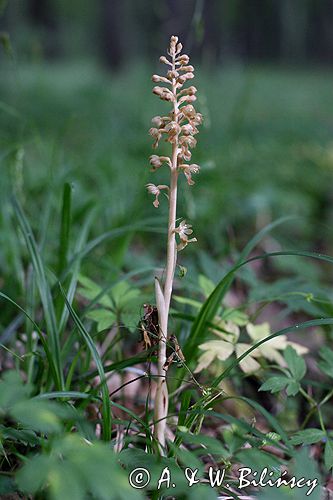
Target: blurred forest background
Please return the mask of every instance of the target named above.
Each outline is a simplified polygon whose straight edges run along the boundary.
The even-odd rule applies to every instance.
[[[197,69],[198,107],[206,120],[192,159],[203,167],[195,185],[191,190],[185,186],[179,212],[193,222],[200,244],[197,255],[204,250],[214,259],[240,248],[254,232],[279,216],[296,215],[298,219],[278,229],[279,241],[286,247],[308,248],[333,253],[332,222],[333,178],[333,1],[327,0],[103,0],[92,2],[88,0],[1,0],[1,42],[0,119],[2,224],[0,264],[10,268],[15,261],[10,233],[10,205],[4,202],[12,191],[19,197],[35,228],[47,227],[45,244],[51,258],[63,183],[72,182],[74,188],[73,231],[94,206],[98,214],[91,230],[95,236],[114,226],[157,216],[143,185],[157,180],[149,171],[148,158],[151,153],[151,140],[147,134],[152,116],[165,112],[166,104],[158,101],[151,93],[150,74],[161,70],[157,57],[164,53],[171,33],[179,36]],[[164,243],[163,238],[142,235],[144,246],[154,251]],[[149,261],[137,242],[136,259]],[[111,268],[113,263],[98,258],[94,265]],[[163,216],[167,208],[162,203],[158,215]],[[129,259],[119,250],[119,262]],[[100,254],[109,254],[107,241]]]
[[[329,0],[141,0],[100,0],[93,2],[86,0],[27,0],[23,2],[11,0],[5,13],[3,24],[9,32],[15,34],[15,41],[19,44],[20,52],[29,58],[35,58],[98,57],[113,69],[118,69],[138,59],[151,60],[159,53],[170,35],[176,32],[197,58],[207,59],[211,64],[220,64],[236,59],[245,62],[258,61],[303,63],[307,62],[332,63],[333,55],[333,3]]]

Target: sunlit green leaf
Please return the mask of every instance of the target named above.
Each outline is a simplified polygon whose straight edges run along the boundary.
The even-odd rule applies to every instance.
[[[290,379],[284,376],[275,376],[270,378],[264,383],[263,383],[259,389],[259,391],[270,391],[271,393],[275,393],[280,391],[286,387],[289,382]]]

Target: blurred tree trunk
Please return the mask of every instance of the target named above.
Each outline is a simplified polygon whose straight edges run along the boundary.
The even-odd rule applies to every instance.
[[[220,23],[216,20],[218,19],[217,12],[219,1],[217,0],[206,0],[204,3],[203,15],[204,23],[204,32],[202,48],[204,60],[210,64],[214,64],[218,61],[219,56],[221,29],[222,19],[220,19]]]
[[[33,25],[38,28],[41,39],[41,52],[48,58],[52,58],[58,56],[60,51],[58,33],[58,25],[56,13],[52,1],[46,0],[28,0],[28,15]]]
[[[165,8],[165,14],[163,21],[162,20],[165,46],[165,41],[169,39],[171,35],[177,35],[188,53],[190,51],[193,41],[191,38],[194,34],[193,17],[197,0],[164,0]]]
[[[185,20],[184,12],[188,9],[184,9],[184,5],[189,3],[189,0],[184,0],[182,3],[178,0],[166,0],[167,12],[167,17],[165,22],[164,29],[167,38],[173,35],[178,36],[180,40],[184,40],[184,38],[187,33],[184,33],[186,24]],[[193,5],[193,1],[190,0],[190,4],[191,2]]]
[[[52,24],[53,19],[52,14],[48,0],[29,0],[29,13],[30,17],[34,24],[38,25],[42,25],[44,26]]]
[[[309,11],[309,19],[311,19],[307,33],[307,50],[310,57],[321,62],[332,62],[333,58],[333,2],[324,0],[315,2],[314,0],[311,3]]]
[[[101,38],[103,58],[106,64],[109,68],[117,70],[121,67],[124,61],[124,52],[122,42],[122,35],[124,31],[123,26],[123,12],[124,0],[102,0],[102,12],[101,26],[102,40]],[[125,36],[131,36],[128,32]]]
[[[274,59],[278,54],[278,47],[279,25],[277,13],[277,5],[275,0],[268,0],[264,2],[261,0],[253,0],[249,2],[246,0],[239,1],[239,15],[240,17],[238,26],[239,34],[239,43],[241,48],[242,54],[245,59],[263,60]]]
[[[309,2],[306,0],[280,0],[280,10],[281,36],[280,40],[281,54],[282,59],[287,60],[294,60],[301,61],[305,59],[306,53],[306,45],[308,25],[309,20],[308,18]]]

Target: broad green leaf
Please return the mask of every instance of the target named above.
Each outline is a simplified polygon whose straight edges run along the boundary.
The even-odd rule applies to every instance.
[[[31,493],[35,493],[41,489],[45,484],[50,470],[55,466],[56,462],[54,458],[43,455],[36,455],[31,458],[25,462],[24,466],[17,472],[16,477],[16,481],[20,489],[25,492]]]
[[[116,320],[116,315],[111,310],[107,309],[96,309],[89,311],[86,315],[87,318],[97,322],[97,327],[98,331],[101,331],[111,327],[115,322]]]
[[[281,459],[275,457],[271,454],[256,448],[246,448],[248,449],[243,449],[236,454],[236,459],[243,464],[252,468],[253,470],[260,471],[266,467],[271,468],[278,467],[281,463]]]
[[[7,439],[16,442],[23,443],[26,447],[29,443],[29,445],[34,446],[40,444],[40,439],[33,430],[26,429],[16,429],[12,427],[6,427],[0,424],[0,439],[6,440]]]
[[[287,387],[286,392],[288,396],[294,396],[298,393],[300,389],[300,385],[297,381],[291,380],[290,380]]]
[[[32,388],[28,384],[24,384],[21,378],[18,373],[13,370],[4,373],[0,382],[0,409],[4,412],[8,411],[14,404],[22,401],[26,401]]]
[[[265,382],[263,383],[259,389],[259,391],[270,391],[271,393],[275,393],[280,391],[286,387],[290,380],[287,377],[283,376],[275,376],[270,378]]]
[[[285,349],[284,356],[286,362],[291,373],[293,377],[296,381],[300,381],[304,376],[306,372],[306,365],[304,359],[298,355],[294,348],[289,346]]]
[[[178,447],[171,442],[167,444],[171,451],[173,456],[177,458],[178,463],[182,464],[183,467],[190,467],[193,469],[198,469],[202,475],[204,472],[204,466],[203,461],[198,458],[194,452],[190,451],[184,447]]]
[[[288,471],[289,471],[298,478],[305,477],[312,485],[302,488],[296,488],[292,491],[295,495],[296,500],[302,500],[305,498],[309,498],[312,500],[318,500],[322,499],[321,477],[320,473],[318,469],[318,462],[313,458],[309,456],[309,449],[305,448],[301,448],[295,456],[293,462],[292,467],[288,466]],[[312,491],[308,497],[308,494],[312,488]]]
[[[81,500],[86,498],[85,491],[85,486],[81,476],[78,474],[75,466],[67,460],[65,463],[60,463],[51,468],[47,477],[48,481],[48,487],[50,494],[51,500]]]
[[[320,441],[324,438],[326,434],[320,429],[313,428],[309,428],[304,430],[298,431],[290,438],[290,442],[294,445],[308,445],[316,443]]]
[[[10,477],[2,476],[0,476],[0,493],[1,497],[3,494],[3,498],[11,498],[10,494],[14,495],[14,493],[15,495],[17,490],[17,486],[15,483],[14,478]]]
[[[140,310],[139,306],[132,310],[128,309],[129,310],[125,309],[121,314],[121,322],[127,329],[132,331],[136,329],[140,318],[140,314],[139,312]]]
[[[299,488],[297,486],[293,488],[289,486],[273,487],[265,487],[261,488],[257,496],[261,500],[305,500],[309,498],[311,500],[322,500],[322,495],[321,480],[317,464],[314,459],[311,459],[308,455],[308,451],[306,448],[302,448],[295,456],[295,458],[287,464],[288,476],[293,477],[297,480],[304,478],[302,482],[303,487]]]
[[[189,498],[192,500],[216,500],[222,497],[208,484],[195,484],[190,490],[188,486],[185,491],[185,495],[187,492],[187,498]]]
[[[324,458],[325,463],[325,467],[330,470],[333,469],[333,440],[329,438],[327,438],[327,441],[325,445]]]
[[[242,430],[241,428],[239,431],[235,425],[233,426],[223,428],[222,433],[223,438],[228,448],[228,449],[232,455],[239,449],[243,447],[247,440],[247,436],[245,434]]]
[[[115,304],[117,309],[121,309],[125,306],[129,304],[140,297],[141,293],[139,289],[135,288],[125,281],[120,281],[114,285],[111,289],[110,293]]]
[[[261,259],[268,256],[259,256],[246,260],[247,257],[260,240],[268,233],[277,226],[290,219],[290,217],[283,217],[269,224],[256,234],[246,245],[240,255],[235,265],[224,276],[215,288],[202,306],[193,324],[189,338],[188,338],[183,350],[185,357],[189,360],[195,357],[198,344],[204,335],[207,323],[212,321],[218,310],[225,295],[229,289],[234,279],[236,272],[243,267],[254,260]]]
[[[102,288],[90,279],[87,277],[80,274],[79,277],[79,282],[81,283],[82,287],[79,288],[78,291],[82,296],[89,300],[92,300],[102,292]],[[104,294],[99,300],[98,303],[106,307],[111,309],[113,305],[111,300],[109,296]]]
[[[141,493],[132,488],[129,483],[127,473],[121,469],[110,446],[100,442],[87,442],[76,434],[68,434],[53,441],[51,454],[46,453],[28,460],[17,475],[17,481],[20,489],[28,493],[35,493],[47,488],[47,494],[43,496],[56,500],[79,500],[92,497],[103,500],[137,500],[142,499]]]
[[[190,433],[180,432],[184,442],[194,445],[200,445],[199,449],[200,455],[210,454],[215,455],[219,455],[225,459],[229,458],[230,454],[220,442],[216,439],[210,436],[206,436],[201,434],[196,435]]]
[[[97,285],[88,278],[81,276],[80,280],[84,287],[78,291],[86,298],[102,305],[109,309],[97,309],[91,310],[85,315],[98,323],[97,327],[99,331],[103,330],[112,326],[118,316],[121,321],[126,328],[131,329],[135,328],[140,316],[140,309],[144,300],[139,289],[135,288],[125,280],[120,281],[109,289],[110,297],[103,293],[103,289]],[[97,299],[99,295],[101,298]]]
[[[62,424],[61,419],[70,416],[68,409],[61,405],[54,402],[38,400],[31,400],[15,404],[11,411],[11,415],[25,426],[36,431],[44,433],[59,433],[62,429]]]

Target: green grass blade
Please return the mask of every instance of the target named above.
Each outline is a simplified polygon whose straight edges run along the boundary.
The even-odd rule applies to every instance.
[[[274,429],[276,433],[280,435],[282,439],[291,452],[293,450],[290,444],[288,436],[276,418],[270,413],[261,405],[255,401],[249,398],[240,396],[231,396],[224,399],[231,399],[240,400],[245,402],[263,415],[267,422],[271,425],[272,429]]]
[[[53,391],[51,392],[43,393],[36,396],[35,397],[34,399],[55,399],[60,398],[81,399],[90,399],[96,401],[100,401],[100,398],[94,396],[88,393],[85,393],[77,391]]]
[[[59,285],[70,314],[81,336],[88,348],[95,362],[101,383],[102,398],[103,404],[102,402],[103,438],[106,441],[110,441],[111,437],[111,411],[108,388],[107,381],[102,361],[94,343],[90,335],[69,302],[63,289],[59,283]]]
[[[57,379],[61,385],[57,387],[58,391],[63,389],[63,375],[60,352],[60,345],[56,322],[55,312],[50,288],[47,279],[44,265],[30,225],[18,201],[14,197],[13,204],[15,213],[21,230],[26,243],[35,273],[36,277],[36,282],[43,307],[50,349],[54,357],[57,373]]]
[[[289,438],[275,418],[270,415],[262,406],[251,400],[246,398],[234,398],[237,399],[241,399],[248,403],[252,406],[264,416],[268,421],[272,427],[281,437],[286,447],[282,446],[279,442],[277,442],[268,435],[263,433],[258,429],[244,420],[242,420],[231,415],[227,415],[223,414],[210,410],[205,411],[204,414],[207,416],[215,417],[236,425],[242,428],[246,432],[253,434],[259,438],[268,442],[274,446],[282,450],[289,455],[292,456],[294,452],[292,447],[289,442]],[[278,431],[279,428],[282,432],[282,436]],[[250,403],[254,403],[253,405]]]
[[[224,420],[230,424],[234,424],[241,428],[246,433],[252,434],[261,439],[264,440],[280,449],[287,454],[291,456],[293,455],[293,450],[289,443],[289,439],[286,433],[282,430],[281,438],[285,441],[285,446],[275,440],[268,435],[263,433],[251,424],[242,419],[237,418],[231,415],[222,414],[213,410],[212,409],[212,402],[207,399],[207,402],[200,407],[195,406],[189,410],[183,425],[188,429],[191,429],[198,420],[204,417],[213,417]],[[270,415],[261,405],[256,406],[252,405],[256,409],[265,417],[266,417],[274,430],[279,434],[277,430],[282,428],[275,418]],[[181,433],[177,433],[174,443],[178,448],[183,441],[183,437]],[[223,399],[242,399],[249,404],[254,401],[244,398],[231,398],[226,397]]]
[[[72,273],[69,284],[67,288],[67,299],[70,304],[72,304],[77,286],[78,278],[80,270],[81,259],[76,259],[72,266]],[[90,226],[92,222],[92,214],[86,218],[77,240],[75,247],[75,252],[80,252],[84,245],[89,231]],[[61,335],[65,327],[68,317],[69,312],[65,303],[62,312],[59,323],[59,334]]]
[[[145,431],[147,431],[149,436],[150,436],[150,439],[152,439],[152,433],[150,429],[149,425],[145,424],[147,423],[139,417],[134,412],[120,404],[113,402],[111,402],[111,405],[119,409],[120,409],[126,413],[131,416],[132,419],[137,421],[139,423],[144,427]]]
[[[147,360],[152,354],[155,349],[154,346],[149,349],[145,350],[143,354],[136,356],[117,362],[113,363],[110,365],[104,366],[104,372],[109,373],[113,371],[120,371],[125,368],[129,367],[146,362]],[[98,375],[98,370],[93,370],[86,373],[81,374],[73,380],[83,380],[93,378]]]
[[[59,276],[63,270],[64,270],[67,264],[68,251],[69,247],[69,241],[71,222],[71,203],[72,187],[70,183],[65,183],[63,189],[62,212],[61,216],[60,239],[59,243],[58,260],[58,265],[57,270]]]
[[[0,297],[1,297],[8,301],[21,311],[30,321],[33,325],[37,332],[47,358],[49,367],[52,374],[55,386],[57,387],[61,385],[61,381],[58,378],[58,374],[56,365],[55,365],[53,357],[51,352],[42,332],[37,324],[23,308],[8,296],[0,291]]]

